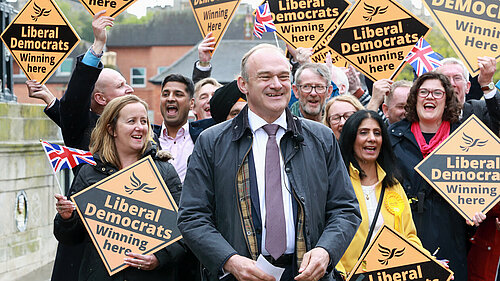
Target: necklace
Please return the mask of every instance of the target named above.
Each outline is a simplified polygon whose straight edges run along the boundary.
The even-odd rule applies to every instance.
[[[372,185],[368,185],[366,186],[362,185],[363,194],[364,194],[366,201],[369,201],[370,199],[370,194],[374,191],[376,183]]]

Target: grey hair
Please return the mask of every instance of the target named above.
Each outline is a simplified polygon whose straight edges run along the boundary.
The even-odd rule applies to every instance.
[[[295,82],[296,84],[300,84],[300,77],[302,73],[305,69],[309,69],[313,72],[318,74],[324,79],[327,84],[331,81],[331,73],[328,67],[325,65],[321,63],[305,63],[296,71],[295,76]]]
[[[469,72],[466,67],[462,61],[456,58],[452,57],[448,58],[446,58],[442,60],[441,61],[442,65],[451,65],[455,64],[460,66],[463,70],[463,74],[466,81],[469,81]],[[439,68],[436,70],[439,71]]]

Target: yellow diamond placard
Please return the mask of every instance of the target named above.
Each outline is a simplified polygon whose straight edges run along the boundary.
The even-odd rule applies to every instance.
[[[500,139],[483,124],[476,116],[472,115],[439,146],[421,162],[415,167],[416,171],[466,219],[471,220],[476,212],[486,213],[500,201]]]
[[[451,46],[464,63],[471,74],[475,75],[479,73],[479,67],[477,61],[477,57],[484,56],[495,57],[497,62],[500,61],[500,9],[499,2],[495,0],[452,1],[446,0],[423,0],[424,4],[430,12],[434,20],[439,26]]]
[[[394,280],[445,281],[451,279],[452,272],[439,264],[430,256],[402,236],[387,225],[383,225],[360,258],[354,267],[347,280],[354,281],[379,281]]]
[[[1,38],[5,45],[7,47],[27,78],[31,80],[36,80],[41,83],[45,83],[64,60],[78,44],[80,40],[78,35],[57,5],[53,0],[29,0],[16,17],[2,33]]]
[[[209,33],[211,32],[215,40],[214,52],[220,42],[232,19],[240,3],[240,0],[189,0],[190,5],[203,38]]]
[[[299,47],[310,48],[314,47],[324,34],[326,32],[346,14],[348,9],[351,5],[349,1],[343,0],[267,0],[276,28],[276,34],[295,49]]]
[[[329,52],[331,54],[332,60],[333,65],[340,67],[347,67],[347,61],[339,55],[333,50],[332,50],[328,44],[331,40],[334,33],[338,27],[338,23],[333,24],[328,31],[324,33],[320,40],[316,44],[313,48],[314,52],[310,59],[315,63],[321,63],[325,62],[326,56]]]
[[[103,10],[107,11],[103,14],[111,17],[115,17],[126,10],[130,6],[138,0],[80,0],[81,3],[92,16],[94,16],[98,12]]]
[[[149,156],[102,180],[72,196],[71,200],[76,204],[78,213],[84,224],[109,274],[112,275],[129,266],[123,262],[127,252],[131,252],[145,255],[152,254],[177,241],[182,238],[176,224],[177,212],[177,206],[154,162]]]
[[[369,78],[374,81],[386,78],[392,79],[397,76],[404,66],[404,59],[419,39],[426,36],[430,30],[429,26],[412,14],[406,9],[395,1],[391,0],[358,0],[332,37],[329,46],[347,61],[358,69]]]

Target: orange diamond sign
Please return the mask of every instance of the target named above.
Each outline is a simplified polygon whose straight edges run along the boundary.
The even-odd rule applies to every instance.
[[[212,35],[215,40],[214,52],[215,51],[230,23],[240,3],[240,0],[189,0],[190,5],[203,38],[205,38],[208,33],[212,32]]]
[[[347,280],[356,281],[414,280],[431,281],[445,281],[451,279],[452,272],[439,264],[433,258],[416,246],[407,240],[398,233],[386,225],[383,225],[354,267]]]
[[[395,1],[391,0],[358,0],[340,25],[329,44],[331,48],[373,81],[386,78],[393,79],[403,68],[405,58],[421,36],[425,37],[430,30],[429,26],[420,20]]]
[[[72,196],[72,201],[76,204],[78,212],[109,274],[112,275],[129,266],[123,262],[127,252],[131,252],[146,255],[154,253],[182,238],[181,234],[176,225],[177,206],[151,157],[149,156]]]
[[[437,148],[419,164],[414,169],[466,219],[471,220],[476,212],[486,213],[500,201],[500,139],[483,124],[476,116],[472,115]]]
[[[434,0],[424,0],[423,2],[431,14],[434,20],[438,25],[457,55],[461,58],[469,71],[474,76],[479,73],[479,69],[477,57],[484,56],[495,57],[497,62],[500,61],[500,14],[498,1],[489,0],[483,1],[456,1]]]
[[[322,38],[319,40],[313,48],[314,52],[310,59],[315,63],[321,63],[325,62],[326,56],[329,52],[331,55],[333,65],[339,67],[347,67],[347,61],[339,55],[333,50],[332,50],[328,44],[331,40],[333,34],[338,27],[338,23],[333,24],[327,32],[323,34]]]
[[[3,32],[1,38],[4,43],[28,79],[32,80],[36,80],[41,83],[45,83],[52,74],[76,46],[81,41],[79,37],[57,5],[53,0],[31,0],[25,4],[21,11]]]
[[[130,6],[138,0],[79,0],[82,4],[93,17],[99,11],[105,10],[107,11],[103,14],[111,17],[115,17],[126,10]]]
[[[347,9],[351,6],[350,2],[343,0],[268,0],[269,7],[272,14],[274,23],[276,27],[276,32],[283,40],[296,49],[299,47],[309,48],[314,47],[325,33],[347,13]]]

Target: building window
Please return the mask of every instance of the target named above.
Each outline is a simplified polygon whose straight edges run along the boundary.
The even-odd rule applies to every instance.
[[[56,75],[64,76],[68,76],[72,74],[71,73],[72,71],[74,58],[66,58],[62,63],[57,70]]]
[[[145,87],[146,85],[146,68],[140,67],[136,68],[131,68],[131,73],[130,77],[131,81],[131,86],[134,87]]]
[[[157,74],[160,74],[165,71],[168,67],[166,66],[159,66],[157,69]]]
[[[24,73],[19,65],[18,66],[16,61],[13,65],[13,77],[18,78],[26,78],[26,77]]]

